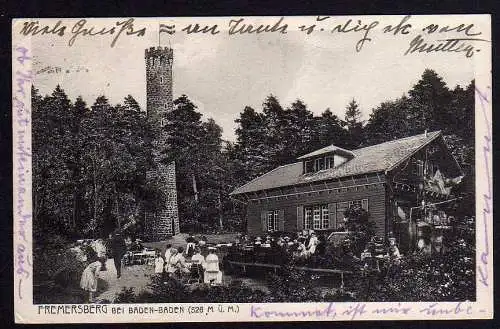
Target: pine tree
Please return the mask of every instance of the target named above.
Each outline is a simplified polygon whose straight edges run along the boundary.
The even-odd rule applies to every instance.
[[[130,94],[126,96],[124,100],[125,107],[129,110],[136,111],[141,111],[141,109],[137,101],[136,101]]]
[[[103,95],[101,95],[97,97],[94,103],[91,108],[92,108],[93,111],[106,110],[108,110],[110,107],[109,101],[107,97]]]
[[[414,131],[420,130],[421,134],[425,129],[432,130],[437,130],[447,126],[450,119],[448,112],[451,99],[451,94],[442,78],[434,71],[430,69],[426,69],[418,82],[409,92],[410,99],[417,105],[410,117],[409,120],[415,124]]]
[[[351,102],[347,105],[345,113],[345,121],[349,135],[349,143],[348,143],[351,148],[357,148],[362,141],[363,127],[363,123],[361,120],[361,111],[359,110],[359,106],[353,97]]]

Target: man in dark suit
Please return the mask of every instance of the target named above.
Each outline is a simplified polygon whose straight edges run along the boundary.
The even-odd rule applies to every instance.
[[[109,234],[109,244],[111,251],[111,255],[114,261],[117,273],[117,278],[121,278],[121,261],[124,254],[126,253],[127,249],[124,238],[123,239],[122,235],[118,232],[114,233]]]

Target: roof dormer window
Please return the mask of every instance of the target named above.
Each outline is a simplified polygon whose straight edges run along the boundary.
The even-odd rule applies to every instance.
[[[325,159],[325,169],[329,169],[334,168],[334,156],[332,155],[328,156],[326,156]]]
[[[304,162],[304,173],[310,173],[314,172],[314,162],[312,160],[308,160]]]
[[[322,157],[320,158],[315,159],[315,171],[325,170],[325,159]]]

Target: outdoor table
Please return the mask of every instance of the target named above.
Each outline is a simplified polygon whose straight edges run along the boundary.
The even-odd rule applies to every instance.
[[[127,261],[125,262],[128,264],[147,264],[149,265],[154,264],[154,260],[157,253],[153,250],[142,250],[144,251],[136,252],[130,252],[130,251],[123,257],[126,257]]]

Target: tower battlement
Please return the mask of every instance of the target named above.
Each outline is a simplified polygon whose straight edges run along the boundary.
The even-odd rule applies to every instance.
[[[164,58],[172,60],[173,58],[173,49],[168,47],[163,47],[157,46],[159,47],[150,47],[149,49],[145,49],[145,59],[154,58]]]

